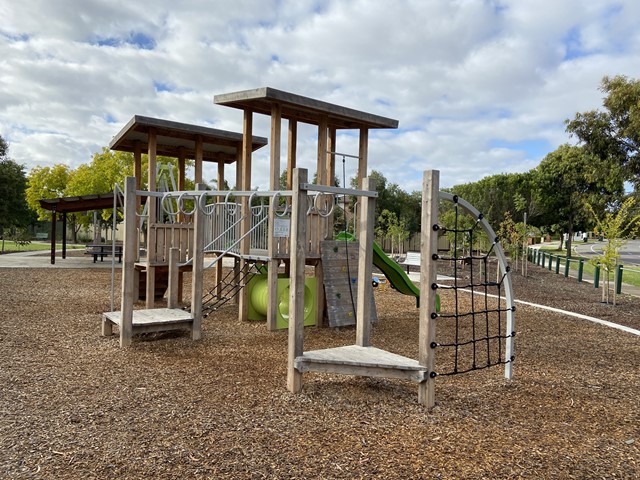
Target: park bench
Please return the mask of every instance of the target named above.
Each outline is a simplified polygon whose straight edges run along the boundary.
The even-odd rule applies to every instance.
[[[113,244],[95,244],[93,245],[87,245],[85,252],[85,254],[93,256],[93,262],[96,263],[99,256],[101,262],[104,261],[104,257],[109,256],[114,254]],[[118,258],[118,262],[122,263],[123,245],[115,245],[115,254]]]
[[[406,256],[404,261],[400,262],[400,265],[405,266],[408,274],[410,271],[410,267],[413,266],[420,268],[421,264],[421,257],[420,259],[421,253],[419,252],[407,252]]]
[[[39,232],[35,234],[36,239],[39,240],[47,240],[48,238],[48,233],[44,232]]]

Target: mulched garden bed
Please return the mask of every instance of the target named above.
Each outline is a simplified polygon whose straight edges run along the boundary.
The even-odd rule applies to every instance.
[[[505,381],[501,367],[437,379],[436,406],[431,412],[417,404],[417,387],[412,382],[305,373],[303,393],[293,396],[286,389],[287,331],[268,333],[263,323],[238,322],[236,309],[232,304],[204,319],[202,341],[192,342],[186,334],[153,334],[136,339],[130,348],[120,349],[117,336],[100,337],[101,313],[110,309],[110,271],[102,270],[36,269],[0,269],[0,412],[0,478],[91,479],[276,478],[580,478],[639,478],[640,470],[640,337],[631,334],[557,313],[519,304],[516,314],[517,328],[514,379]],[[512,275],[517,299],[562,308],[640,329],[640,299],[622,296],[617,307],[601,304],[598,289],[532,266],[527,279]],[[418,313],[414,299],[380,287],[375,292],[378,320],[373,329],[373,345],[407,356],[416,357]],[[355,329],[308,329],[304,332],[306,349],[353,343]]]

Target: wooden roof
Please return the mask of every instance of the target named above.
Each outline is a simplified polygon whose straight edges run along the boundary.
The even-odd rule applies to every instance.
[[[109,145],[110,150],[134,152],[137,144],[139,143],[144,154],[148,151],[148,135],[151,128],[156,129],[156,151],[157,155],[173,157],[178,158],[181,148],[185,158],[195,159],[196,138],[201,137],[203,142],[203,161],[231,163],[236,161],[238,151],[242,151],[242,143],[243,135],[239,133],[136,115],[113,138]],[[254,151],[266,145],[268,140],[263,137],[252,136],[252,150]]]
[[[113,208],[114,200],[114,193],[86,195],[74,197],[67,197],[47,199],[40,199],[39,202],[42,208],[52,211],[54,210],[58,213],[66,213],[106,209]],[[122,199],[120,199],[120,204],[122,204]]]
[[[271,115],[271,108],[273,104],[280,104],[282,108],[282,118],[318,125],[323,117],[327,117],[329,126],[341,129],[380,128],[398,128],[398,120],[391,119],[298,95],[282,91],[269,87],[264,87],[256,89],[218,95],[214,96],[214,103],[240,109],[246,109],[266,115]]]

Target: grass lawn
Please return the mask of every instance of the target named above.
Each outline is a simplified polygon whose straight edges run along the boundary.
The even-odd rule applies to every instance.
[[[30,243],[25,245],[21,245],[11,240],[4,240],[4,248],[3,253],[10,253],[32,251],[47,251],[51,249],[49,241],[44,242],[40,241],[33,241]],[[67,250],[85,248],[85,244],[73,244],[67,243]],[[62,242],[56,242],[56,249],[62,249]],[[0,250],[2,247],[2,240],[0,240]]]

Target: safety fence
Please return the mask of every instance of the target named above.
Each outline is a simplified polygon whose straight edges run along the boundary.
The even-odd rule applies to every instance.
[[[569,277],[571,268],[574,268],[577,272],[577,282],[584,282],[584,270],[585,258],[569,258],[564,255],[556,254],[537,248],[527,248],[527,254],[528,261],[558,274],[563,273],[565,277]],[[616,295],[622,293],[623,275],[625,271],[639,273],[640,271],[626,267],[622,264],[617,264],[614,270],[614,283]],[[593,282],[594,288],[599,288],[601,279],[601,273],[607,268],[599,264],[593,265]]]

